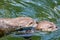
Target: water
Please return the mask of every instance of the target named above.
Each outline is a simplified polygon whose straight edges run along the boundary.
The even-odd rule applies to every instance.
[[[60,0],[0,0],[0,18],[7,18],[5,17],[9,18],[13,18],[21,16],[33,17],[31,18],[36,19],[38,20],[36,21],[47,20],[54,22],[59,28],[60,26]],[[49,34],[41,33],[39,34],[35,34],[38,36],[39,35],[41,38],[41,40],[60,40],[60,30],[58,30]]]

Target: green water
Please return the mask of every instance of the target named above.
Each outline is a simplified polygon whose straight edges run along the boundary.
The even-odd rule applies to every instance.
[[[31,18],[38,20],[36,21],[47,20],[54,22],[58,27],[60,27],[59,23],[60,25],[60,0],[0,0],[0,18],[13,18],[21,16],[33,17]],[[49,34],[45,34],[43,33],[39,34],[39,37],[32,37],[32,40],[56,40],[60,40],[60,30],[58,30]],[[8,36],[9,37],[4,37],[0,39],[1,40],[21,40],[19,39],[24,40],[21,38],[15,38]],[[39,39],[37,39],[37,38],[38,38]]]

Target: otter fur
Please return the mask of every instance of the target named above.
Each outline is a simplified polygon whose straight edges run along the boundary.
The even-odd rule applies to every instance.
[[[45,20],[43,21],[38,22],[38,24],[36,28],[37,30],[44,31],[53,31],[57,30],[57,28],[56,24],[52,23],[54,22],[46,21]]]
[[[18,17],[16,18],[0,18],[0,36],[1,36],[5,34],[16,30],[17,29],[19,29],[25,27],[36,27],[37,26],[36,21],[29,17]]]

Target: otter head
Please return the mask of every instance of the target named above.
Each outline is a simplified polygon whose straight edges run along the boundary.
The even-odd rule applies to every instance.
[[[46,21],[43,21],[39,22],[36,28],[37,29],[43,31],[53,31],[57,30],[57,26],[52,22]]]
[[[19,26],[24,27],[36,27],[37,25],[35,20],[29,17],[22,17],[24,18],[20,18]]]

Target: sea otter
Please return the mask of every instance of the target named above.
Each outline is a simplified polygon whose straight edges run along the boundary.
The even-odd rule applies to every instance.
[[[25,27],[36,27],[37,26],[36,21],[29,17],[19,17],[15,18],[0,18],[0,36],[7,33],[11,32],[17,29],[19,29]]]
[[[38,22],[38,25],[36,27],[37,30],[44,31],[53,31],[57,30],[57,27],[53,22],[45,21],[46,20]]]

